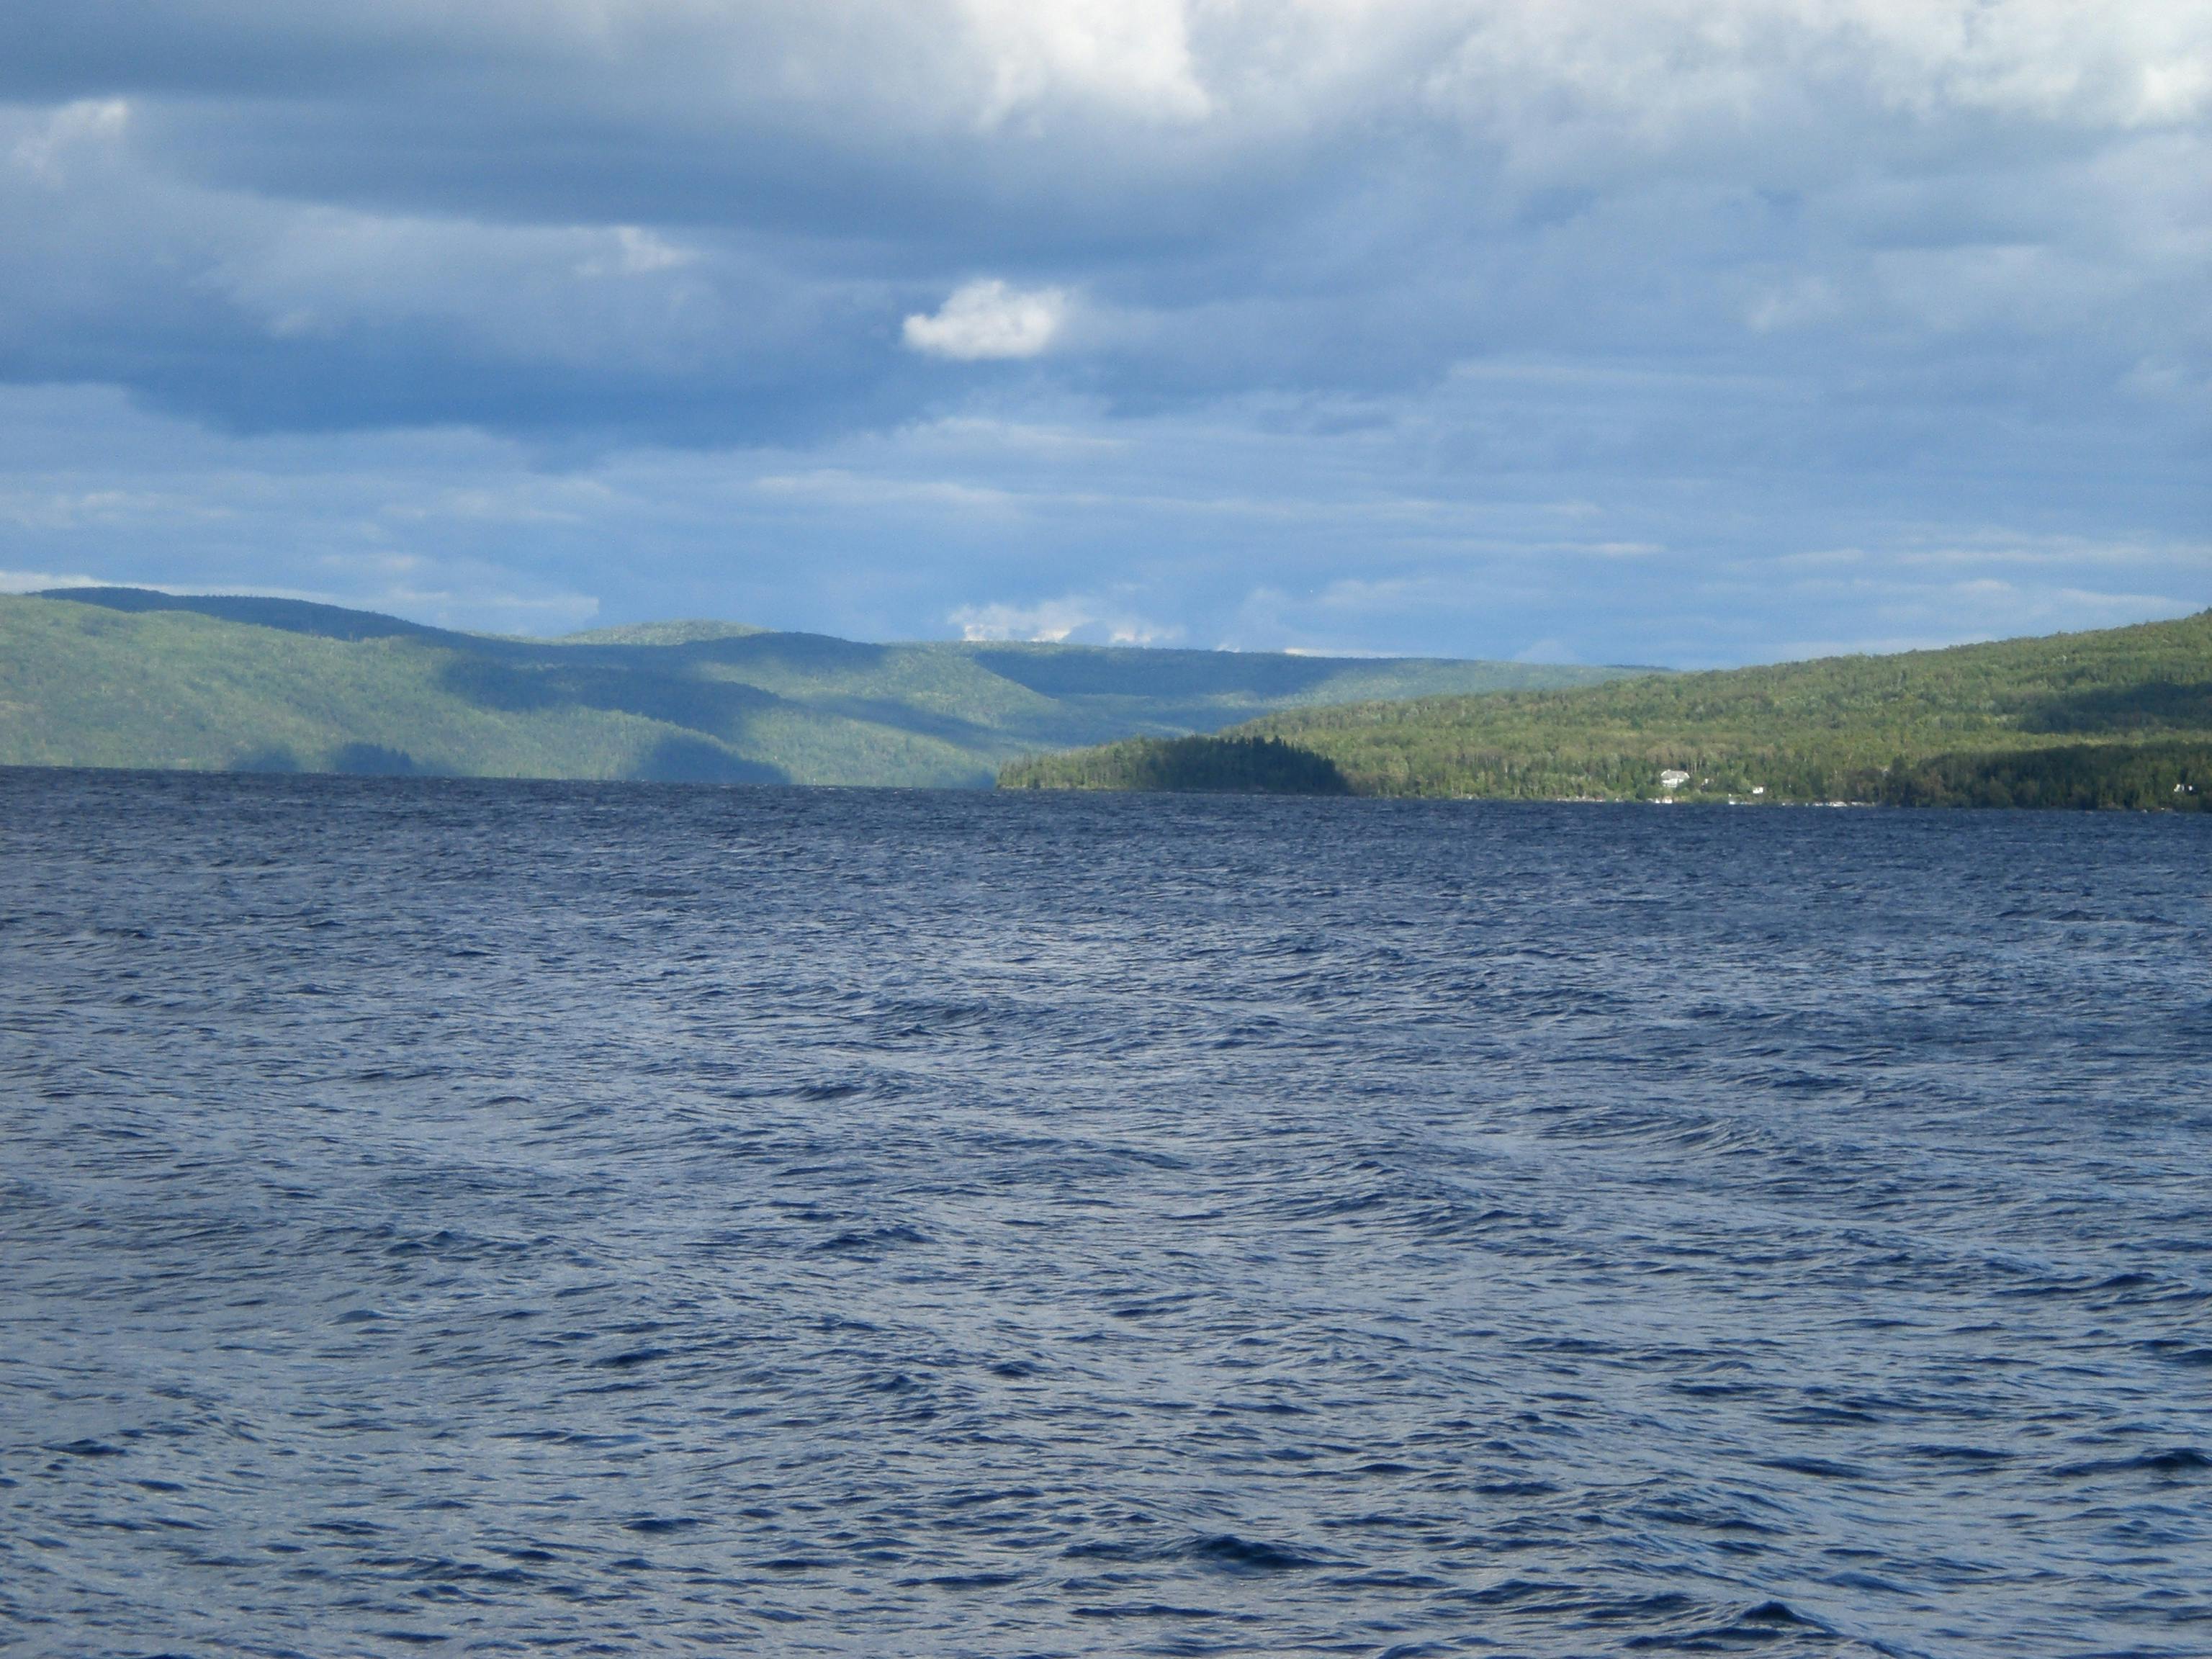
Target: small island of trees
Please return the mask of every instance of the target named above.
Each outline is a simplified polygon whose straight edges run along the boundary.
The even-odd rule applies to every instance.
[[[1334,762],[1274,738],[1191,736],[1177,738],[1133,738],[1097,748],[1013,763],[999,774],[1000,787],[1343,795],[1352,789]]]

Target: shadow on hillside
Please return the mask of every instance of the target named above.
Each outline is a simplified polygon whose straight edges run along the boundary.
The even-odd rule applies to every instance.
[[[708,739],[672,736],[661,740],[630,776],[638,781],[665,782],[780,784],[789,782],[788,775],[781,769],[769,763],[741,758]]]
[[[70,601],[125,612],[183,611],[289,632],[351,641],[402,636],[453,641],[466,637],[386,615],[304,601],[246,595],[178,595],[129,587],[91,587],[42,590],[31,597]]]
[[[806,633],[768,632],[708,640],[659,647],[582,647],[568,649],[658,651],[687,663],[711,662],[735,665],[773,666],[793,672],[860,672],[878,666],[891,652],[892,647]]]
[[[440,769],[426,765],[404,750],[357,741],[343,745],[333,753],[329,770],[343,775],[367,776],[434,776],[444,775]]]
[[[936,738],[955,746],[970,750],[987,747],[1003,738],[1003,733],[978,722],[888,699],[827,696],[803,705],[821,714],[896,730],[911,735]]]
[[[443,769],[420,762],[406,751],[374,744],[358,742],[343,744],[333,752],[325,766],[306,765],[289,749],[276,744],[246,753],[229,763],[227,769],[234,773],[285,774],[319,772],[362,776],[450,776]]]
[[[472,653],[453,658],[439,672],[441,688],[481,707],[514,714],[574,706],[634,714],[728,738],[737,736],[750,717],[785,704],[787,701],[763,690],[735,682],[655,672],[612,662],[517,663]]]
[[[280,746],[270,746],[240,756],[228,763],[227,769],[238,773],[282,775],[295,774],[302,770],[298,759],[289,750]]]
[[[987,670],[1038,694],[1054,697],[1110,696],[1140,696],[1147,698],[1217,696],[1240,693],[1268,697],[1289,696],[1319,685],[1345,671],[1346,662],[1337,659],[1246,653],[1156,649],[1123,654],[1100,651],[1046,652],[1000,649],[972,652],[971,659]]]
[[[2188,683],[2155,681],[2133,685],[2037,699],[2023,708],[2021,722],[2024,730],[2042,732],[2109,732],[2137,731],[2212,730],[2212,681]]]
[[[975,722],[887,698],[828,695],[794,699],[738,680],[705,677],[697,671],[707,663],[742,672],[774,667],[791,672],[856,672],[877,666],[887,648],[812,635],[750,635],[668,647],[510,647],[455,655],[438,671],[441,689],[482,708],[517,714],[570,706],[630,714],[696,732],[726,743],[743,743],[750,721],[774,710],[866,723],[972,750],[989,746],[996,734]]]

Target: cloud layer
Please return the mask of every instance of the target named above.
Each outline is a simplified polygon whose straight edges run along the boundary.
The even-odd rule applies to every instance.
[[[2114,585],[2084,549],[2188,547],[2212,514],[2212,12],[2149,0],[464,0],[343,9],[265,0],[22,1],[0,34],[0,381],[119,390],[141,410],[133,443],[209,456],[206,477],[149,479],[64,455],[70,478],[205,511],[288,434],[324,441],[329,523],[410,433],[471,432],[493,495],[514,466],[582,480],[656,465],[690,481],[844,474],[792,534],[892,605],[845,606],[900,633],[945,631],[1073,603],[1204,641],[1389,646],[1451,616],[1468,651],[1633,643],[1619,575],[1587,575],[1531,502],[1587,507],[1590,544],[1639,545],[1703,618],[1641,653],[1720,656],[1946,632],[1785,604],[1808,558],[1906,561],[1932,544],[2036,550],[2045,592],[2110,593],[2144,613],[2212,599],[2200,567]],[[676,599],[817,626],[836,619],[804,583],[771,591],[711,563],[658,586],[639,571],[708,557],[688,538],[614,520],[634,556],[596,569],[502,541],[517,577],[627,614]],[[142,557],[128,532],[19,530],[0,567],[109,570]],[[319,580],[272,544],[228,580],[300,589]],[[946,431],[1058,433],[1043,492],[1033,441],[945,447]],[[411,557],[485,561],[490,541],[416,538]],[[1998,606],[1960,610],[1952,634],[2009,627]],[[34,497],[52,478],[21,461],[0,493]],[[182,556],[161,574],[180,586],[217,578]]]

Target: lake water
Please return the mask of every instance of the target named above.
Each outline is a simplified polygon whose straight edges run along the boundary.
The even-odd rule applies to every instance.
[[[27,1654],[1607,1655],[1636,1652],[2046,1656],[2212,1654],[2212,818],[702,789],[15,772],[0,793],[0,1647]]]

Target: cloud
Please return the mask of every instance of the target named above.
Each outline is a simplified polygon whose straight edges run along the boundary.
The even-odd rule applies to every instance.
[[[0,593],[19,594],[64,587],[88,587],[104,585],[100,579],[77,574],[58,574],[52,572],[0,569]]]
[[[1190,48],[1190,16],[1182,0],[1066,0],[1041,5],[1035,0],[963,0],[958,9],[988,68],[991,92],[977,114],[978,125],[988,129],[1061,96],[1094,101],[1137,117],[1177,123],[1200,120],[1211,111],[1211,98],[1198,79]]]
[[[15,0],[0,87],[0,386],[113,390],[167,434],[146,453],[207,455],[141,477],[94,431],[80,464],[9,459],[9,501],[168,500],[235,515],[272,442],[294,438],[322,458],[265,522],[266,548],[354,549],[393,453],[439,449],[423,501],[506,500],[517,467],[666,476],[678,507],[618,492],[585,514],[600,546],[662,547],[661,575],[599,579],[584,539],[506,540],[496,515],[423,520],[475,526],[483,567],[438,589],[458,596],[607,592],[609,609],[673,604],[892,632],[938,629],[981,592],[1019,612],[1053,595],[1136,593],[1194,636],[1328,647],[1513,649],[1551,639],[1593,660],[1626,647],[1552,593],[1637,599],[1654,637],[1726,656],[1784,636],[1790,554],[1850,544],[1881,569],[1923,539],[2171,548],[2212,516],[2212,12],[2163,0],[902,0],[399,1],[351,9],[289,0],[176,0],[114,20],[69,0]],[[190,537],[132,568],[182,583],[263,559]],[[715,543],[712,501],[812,563]],[[1657,549],[1607,567],[1559,550],[1568,528],[1585,550]],[[2112,589],[2146,599],[2203,590],[2164,576]],[[823,599],[813,567],[843,569],[859,599]],[[145,515],[76,514],[116,538],[137,537]],[[461,560],[465,544],[423,531],[422,557]]]
[[[1069,312],[1069,295],[1058,288],[1018,292],[1000,280],[976,280],[955,290],[934,314],[909,313],[902,323],[902,339],[908,348],[926,355],[959,361],[1032,358],[1045,353],[1060,336]]]
[[[1579,660],[1566,644],[1557,637],[1548,637],[1534,642],[1514,654],[1511,660],[1522,663],[1553,665],[1573,664]]]
[[[675,246],[654,233],[635,226],[624,225],[611,228],[612,248],[596,252],[576,266],[578,275],[587,277],[608,276],[635,277],[673,270],[697,262],[697,252]]]
[[[644,0],[401,2],[356,17],[286,0],[180,0],[114,31],[58,0],[26,0],[0,79],[0,202],[16,245],[0,262],[1,376],[112,383],[246,428],[462,421],[507,430],[698,441],[823,433],[913,418],[945,394],[924,361],[1037,360],[1062,382],[1138,408],[1273,391],[1404,397],[1503,350],[1591,361],[1658,353],[1756,372],[1901,381],[1871,392],[1910,402],[1929,342],[1995,363],[2047,345],[2064,353],[2074,399],[2151,361],[2189,383],[2212,349],[2203,174],[2212,161],[2212,21],[2158,0],[2081,8],[2051,0],[858,0],[841,9]],[[1076,292],[1085,295],[1085,350],[1066,352]]]
[[[1152,645],[1175,642],[1185,636],[1182,628],[1148,622],[1115,601],[1091,595],[1072,594],[1029,604],[1003,602],[959,606],[946,617],[969,641],[1013,641],[1123,645]]]
[[[13,167],[52,188],[64,185],[71,155],[113,149],[125,135],[130,115],[129,102],[119,99],[81,100],[61,106],[20,130],[9,152]]]
[[[1609,455],[1577,448],[1623,394],[1601,380],[1585,406],[1506,404],[1493,416],[1507,427],[1558,422],[1548,470],[1516,476],[1464,468],[1455,453],[1352,426],[1367,450],[1348,454],[1340,422],[1289,422],[1284,406],[1133,416],[1070,403],[1024,408],[1058,442],[1008,448],[1006,420],[922,423],[791,449],[632,447],[546,466],[536,447],[466,430],[234,434],[137,408],[110,391],[0,387],[0,513],[11,568],[198,591],[286,591],[454,625],[526,632],[660,617],[709,616],[869,639],[955,635],[1224,644],[1240,648],[1508,657],[1546,640],[1580,659],[1721,665],[1800,650],[1914,644],[2185,612],[2212,600],[2212,547],[2184,497],[2172,531],[2113,535],[2058,477],[1993,476],[1978,492],[1936,491],[1936,513],[1900,518],[1911,497],[1854,473],[1795,472],[1735,483],[1716,508],[1698,481],[1655,489],[1631,445]],[[1677,381],[1655,393],[1654,408],[1692,424],[1719,418]],[[2078,464],[2139,489],[2159,475],[2139,458],[2101,454]],[[1440,431],[1465,423],[1465,409],[1429,403],[1422,418]],[[1464,388],[1476,408],[1510,383],[1492,379]],[[1265,517],[1220,510],[1222,500],[1267,502]],[[1611,541],[1649,547],[1634,557],[1594,550]]]

